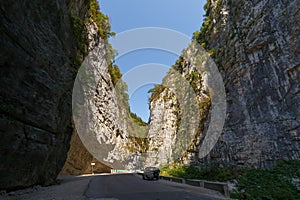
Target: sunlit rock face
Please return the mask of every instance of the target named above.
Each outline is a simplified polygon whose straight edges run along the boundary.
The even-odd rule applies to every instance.
[[[200,115],[202,129],[198,132],[200,136],[193,148],[189,148],[177,162],[187,164],[200,165],[213,163],[219,165],[233,164],[241,166],[247,166],[267,168],[272,166],[275,161],[283,159],[299,159],[300,143],[300,104],[299,87],[300,61],[299,52],[300,46],[299,1],[245,1],[215,0],[207,2],[207,15],[209,19],[199,35],[194,39],[201,43],[210,52],[222,75],[226,89],[227,109],[226,121],[221,135],[218,142],[209,155],[203,159],[199,159],[199,148],[203,139],[207,136],[205,131],[209,122],[214,124],[210,117],[209,91],[204,88],[208,86],[202,81],[193,85],[194,89],[199,89],[199,103],[205,107],[201,109],[205,114]],[[167,161],[169,151],[163,151],[175,142],[178,133],[175,113],[169,105],[176,104],[178,100],[164,100],[164,91],[158,98],[150,102],[150,138],[149,149],[155,149],[158,156],[148,161],[154,165],[160,157]],[[178,70],[185,78],[193,73],[192,62],[194,56],[189,55],[183,59],[179,59],[183,66]],[[169,136],[174,137],[168,141]]]
[[[175,94],[170,91],[169,89],[165,88],[158,96],[155,100],[150,102],[150,107],[151,113],[149,126],[150,126],[148,137],[149,142],[148,155],[146,163],[147,166],[159,166],[166,165],[174,161],[172,155],[175,143],[179,112],[180,112],[178,103]]]
[[[191,52],[196,51],[194,46],[190,45],[176,63],[170,70],[160,86],[156,86],[154,91],[151,96],[149,105],[150,109],[150,119],[148,137],[149,141],[148,154],[146,162],[146,166],[155,166],[160,167],[174,163],[191,164],[196,164],[199,151],[199,147],[204,138],[209,119],[209,113],[211,105],[208,83],[207,84],[209,71],[203,64],[208,60],[204,59],[203,62],[196,63],[196,59]],[[207,55],[204,52],[200,55]]]
[[[228,164],[236,164],[242,166],[269,167],[273,165],[276,160],[285,159],[299,159],[300,143],[300,97],[299,93],[300,79],[300,36],[300,15],[299,10],[300,4],[299,0],[281,1],[273,0],[251,1],[214,0],[209,6],[208,15],[211,20],[211,28],[201,36],[206,43],[208,49],[215,49],[215,59],[224,79],[227,94],[227,117],[222,136],[210,155],[203,161],[207,163]]]
[[[73,91],[73,113],[74,123],[78,134],[83,144],[87,149],[96,159],[110,168],[131,170],[136,169],[142,169],[141,162],[142,155],[145,151],[147,142],[142,138],[146,133],[146,129],[139,127],[131,121],[127,97],[123,89],[124,84],[122,80],[114,85],[108,69],[108,63],[106,59],[105,44],[101,41],[89,54],[86,58],[81,67],[76,78]],[[77,159],[73,157],[72,159]]]
[[[84,173],[90,170],[90,163],[95,158],[104,163],[100,168],[106,171],[109,167],[133,169],[140,169],[145,165],[159,165],[174,161],[197,165],[210,163],[260,167],[269,167],[278,159],[299,159],[300,108],[299,83],[300,77],[299,0],[284,1],[270,0],[252,1],[214,0],[208,6],[209,26],[201,36],[205,46],[212,53],[224,80],[227,98],[227,118],[221,137],[212,152],[204,159],[198,159],[201,142],[205,137],[205,131],[210,120],[210,97],[205,74],[194,73],[193,56],[187,55],[176,66],[177,72],[192,84],[196,97],[199,119],[193,118],[192,122],[196,121],[200,124],[193,128],[195,135],[190,135],[186,128],[189,121],[181,117],[184,112],[180,106],[191,98],[187,95],[177,97],[172,89],[164,89],[150,103],[150,128],[136,126],[132,121],[127,103],[124,99],[124,94],[117,92],[107,68],[105,47],[98,34],[97,26],[93,23],[87,23],[88,50],[92,57],[86,62],[92,66],[81,80],[94,90],[89,90],[79,84],[78,93],[75,92],[75,125],[78,131],[79,138],[72,125],[71,101],[73,84],[78,69],[74,63],[74,58],[80,57],[83,61],[84,55],[78,55],[77,47],[70,21],[69,13],[78,18],[86,18],[87,7],[83,1],[72,0],[68,1],[25,1],[20,2],[10,1],[1,3],[1,62],[0,131],[1,135],[0,146],[0,189],[14,189],[39,184],[51,184],[63,166],[69,147],[72,133],[71,149],[64,170],[68,174]],[[188,139],[185,146],[181,143],[184,130]],[[82,146],[79,137],[86,146],[89,152]],[[81,122],[76,116],[83,116]],[[94,78],[90,83],[89,74]]]
[[[67,159],[60,174],[65,175],[74,175],[92,173],[91,163],[94,162],[96,166],[93,166],[93,172],[98,173],[110,172],[111,167],[105,165],[97,160],[86,148],[82,143],[80,138],[75,128],[73,131],[72,138],[70,142],[70,150],[69,148]],[[104,42],[101,38],[99,34],[99,30],[96,24],[92,22],[89,22],[84,24],[86,31],[86,35],[88,47],[87,48],[89,52],[98,47],[101,46],[103,47]],[[110,90],[105,90],[108,88],[103,84],[101,84],[102,87],[98,90],[102,92],[98,95],[99,101],[102,100],[103,102],[99,104],[98,110],[106,116],[109,117],[109,109],[103,109],[103,105],[109,104],[107,98],[110,94]],[[95,64],[102,62],[106,62],[105,56],[105,49],[103,48],[101,53],[102,57],[99,57]],[[113,126],[113,122],[102,119],[97,122],[105,127],[110,122],[110,127]],[[107,71],[103,74],[110,82],[110,78]],[[109,133],[109,132],[114,130],[109,129],[105,129],[105,132]],[[76,5],[70,6],[76,10]],[[78,5],[83,7],[84,5]]]

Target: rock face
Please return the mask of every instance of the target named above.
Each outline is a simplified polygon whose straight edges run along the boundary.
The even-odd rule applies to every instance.
[[[277,159],[299,159],[300,153],[300,87],[300,36],[300,17],[299,8],[300,4],[299,0],[283,1],[272,0],[252,1],[242,1],[218,0],[211,3],[208,7],[208,16],[211,20],[211,29],[202,35],[208,49],[215,49],[215,59],[224,79],[227,96],[227,116],[222,136],[218,143],[205,162],[227,163],[245,166],[264,167],[271,167]]]
[[[124,90],[124,84],[120,79],[115,86],[108,68],[109,63],[105,61],[106,57],[104,44],[100,42],[89,54],[85,61],[80,69],[74,85],[73,102],[73,110],[75,126],[83,144],[84,144],[95,158],[111,168],[120,169],[130,169],[141,168],[134,165],[139,165],[138,159],[140,159],[141,153],[146,147],[143,146],[144,141],[132,133],[139,133],[143,134],[145,130],[139,130],[131,120],[128,103],[128,97]],[[72,159],[76,159],[74,156]]]
[[[158,85],[153,89],[150,101],[150,120],[148,136],[149,141],[148,154],[146,165],[151,166],[163,166],[175,162],[180,162],[186,164],[194,164],[195,160],[194,158],[198,151],[201,137],[203,134],[205,125],[207,124],[210,107],[210,99],[209,90],[207,86],[207,72],[199,73],[193,61],[195,60],[189,52],[194,48],[189,47],[167,74],[163,81],[162,85]]]
[[[147,166],[157,166],[158,163],[159,165],[158,158],[162,164],[166,164],[173,161],[172,153],[175,143],[178,117],[179,113],[178,104],[176,97],[168,88],[164,88],[162,92],[158,95],[157,99],[151,101],[150,103],[151,113],[149,134],[148,132],[149,147],[148,151],[149,155],[146,162]]]
[[[283,1],[271,0],[253,1],[213,0],[206,3],[207,16],[200,32],[195,32],[194,41],[198,42],[210,52],[216,63],[223,78],[226,90],[227,108],[227,114],[224,128],[218,142],[208,156],[199,160],[197,151],[188,153],[184,155],[181,162],[188,164],[200,165],[213,163],[219,165],[233,164],[241,166],[269,168],[278,160],[285,159],[299,159],[300,153],[300,87],[300,36],[300,15],[299,10],[300,4],[299,0]],[[161,115],[152,105],[151,110],[151,119]],[[156,102],[150,102],[154,105],[163,99],[159,98]],[[204,130],[200,140],[206,135]],[[176,135],[177,133],[167,133],[167,135]],[[210,113],[209,107],[204,108]],[[185,76],[184,70],[179,70]],[[161,109],[162,114],[167,110]],[[184,69],[190,65],[183,65]],[[197,86],[206,86],[201,83]],[[205,120],[201,123],[205,126]],[[206,123],[210,121],[208,117]]]
[[[1,3],[1,59],[0,63],[1,69],[0,126],[1,133],[0,150],[1,154],[0,163],[0,189],[14,189],[35,184],[48,184],[54,181],[64,163],[69,146],[69,142],[72,131],[71,122],[71,99],[73,82],[76,71],[70,59],[76,52],[76,45],[73,39],[68,13],[66,5],[63,0],[57,1],[18,1]]]
[[[76,129],[74,129],[70,143],[70,148],[68,154],[67,159],[60,174],[65,175],[71,175],[88,174],[92,173],[91,163],[94,162],[96,166],[93,166],[93,173],[107,173],[111,171],[111,167],[109,167],[100,162],[86,149],[77,133]],[[104,45],[104,41],[100,36],[99,28],[97,26],[95,22],[91,22],[81,24],[86,31],[87,49],[88,53],[89,52],[96,48]],[[84,8],[87,6],[84,4],[76,5],[73,1],[73,5],[70,5],[73,11],[73,16],[85,19],[86,15],[78,13],[74,12],[78,10],[78,6]],[[111,94],[104,93],[105,88],[97,88],[101,91],[101,95],[98,95],[99,101],[105,101],[106,104],[108,102],[104,100]],[[101,53],[102,57],[101,59],[97,60],[97,62],[103,62],[105,59],[105,49],[101,49]],[[107,78],[107,81],[111,83],[111,79],[107,70],[101,75]],[[105,126],[105,121],[98,122]],[[111,116],[107,113],[105,113],[106,116]],[[109,108],[105,111],[109,113]],[[111,126],[113,124],[109,121]],[[108,132],[111,130],[105,130]]]
[[[76,175],[87,174],[91,174],[93,170],[94,173],[105,173],[103,172],[109,173],[111,172],[111,168],[103,164],[95,159],[87,150],[82,143],[77,133],[73,133],[70,144],[70,148],[69,150],[67,159],[61,172],[59,173],[62,175]],[[95,167],[94,165],[92,169],[91,162],[95,163]]]
[[[1,156],[0,161],[0,189],[12,190],[37,184],[47,185],[53,182],[63,166],[68,152],[70,139],[73,131],[72,120],[72,90],[78,67],[77,60],[83,59],[85,51],[99,44],[99,35],[93,30],[93,23],[89,24],[90,29],[84,32],[75,20],[71,24],[70,15],[83,21],[88,15],[89,1],[72,0],[66,1],[62,0],[54,1],[26,1],[1,2],[1,35],[0,44],[2,49],[0,56],[1,77],[0,82],[1,86],[0,107],[0,132],[1,136],[0,147]],[[80,44],[80,34],[89,39]],[[84,155],[91,158],[85,149],[81,148]],[[73,141],[78,139],[73,135]]]
[[[91,142],[93,146],[102,148],[88,149],[107,165],[97,164],[100,170],[109,170],[109,166],[132,169],[141,168],[145,159],[155,166],[158,162],[157,157],[163,162],[177,161],[170,153],[181,154],[177,147],[187,149],[179,161],[188,164],[200,165],[204,163],[235,164],[243,166],[266,167],[272,166],[275,161],[281,159],[299,159],[300,121],[300,100],[299,89],[300,59],[299,55],[300,43],[299,0],[278,0],[244,1],[222,0],[207,1],[207,19],[200,33],[196,34],[194,39],[206,47],[215,59],[224,80],[227,98],[227,118],[221,137],[212,152],[205,159],[198,159],[198,151],[208,123],[210,119],[210,98],[204,74],[194,73],[193,56],[181,58],[174,68],[193,86],[196,100],[195,106],[201,107],[197,126],[192,125],[179,116],[192,113],[179,106],[190,99],[190,95],[174,96],[176,91],[164,89],[150,102],[151,116],[149,132],[146,139],[147,127],[137,127],[131,115],[126,94],[117,92],[106,62],[107,53],[97,25],[88,13],[90,1],[72,0],[42,1],[23,1],[1,2],[1,34],[0,43],[2,50],[0,56],[1,77],[0,116],[0,153],[0,189],[10,190],[37,184],[49,184],[53,182],[65,162],[72,133],[71,149],[63,172],[68,174],[90,172],[90,162],[94,160],[93,156],[87,152],[73,129],[71,109],[73,83],[78,69],[78,61],[82,61],[87,54],[95,49],[98,58],[88,60],[93,68],[87,71],[97,79],[95,87],[92,92],[83,87],[79,92],[93,98],[85,101],[88,110],[81,113],[86,123],[76,123],[78,131],[89,130],[90,141],[82,140],[85,145]],[[187,134],[189,142],[184,146],[182,136],[189,127],[196,131],[196,136]],[[81,109],[82,98],[75,102],[75,108]],[[171,82],[172,72],[166,80],[166,85]],[[154,152],[154,159],[148,154],[144,157],[147,151]],[[82,76],[82,81],[89,81],[88,76]],[[121,92],[126,87],[120,82]]]

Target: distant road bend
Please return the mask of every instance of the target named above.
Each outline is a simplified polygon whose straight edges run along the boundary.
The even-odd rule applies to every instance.
[[[114,174],[112,175],[101,175],[93,177],[90,182],[86,191],[85,192],[85,196],[90,200],[157,200],[210,200],[227,199],[217,192],[197,187],[160,180],[158,181],[143,180],[139,175],[135,174]]]

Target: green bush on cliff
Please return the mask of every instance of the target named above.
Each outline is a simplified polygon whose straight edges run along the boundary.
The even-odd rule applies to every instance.
[[[160,84],[155,84],[154,88],[150,89],[148,92],[148,93],[152,93],[149,101],[151,102],[156,100],[158,99],[160,94],[164,91],[165,88],[166,87]]]
[[[212,32],[213,26],[213,20],[219,20],[220,14],[222,7],[222,0],[217,0],[219,1],[215,2],[215,6],[212,10],[212,4],[211,0],[207,0],[206,4],[204,5],[205,15],[204,14],[205,18],[204,21],[199,31],[195,31],[193,34],[193,35],[192,39],[200,44],[203,48],[207,49],[208,47],[206,39],[210,34]]]
[[[113,65],[111,62],[108,66],[108,70],[111,77],[111,79],[113,83],[114,86],[116,86],[117,82],[122,78],[122,74],[118,66],[117,65]]]
[[[87,35],[87,31],[84,23],[81,19],[76,17],[70,16],[71,24],[72,28],[75,38],[77,44],[78,50],[83,56],[86,56],[87,52],[88,44]],[[74,59],[75,61],[77,60],[75,59]]]
[[[90,10],[89,8],[90,14],[90,19],[97,24],[97,25],[99,29],[100,35],[102,39],[106,40],[111,36],[115,35],[115,33],[113,32],[111,32],[111,27],[109,21],[109,17],[101,12],[100,13],[100,8],[98,3],[97,0],[89,0],[89,4]]]
[[[199,31],[195,31],[193,34],[192,40],[199,43],[202,47],[206,49],[207,47],[207,41],[205,39],[209,32],[211,31],[212,27],[212,22],[211,18],[209,14],[211,7],[211,2],[212,1],[208,0],[204,6],[204,9],[206,14],[205,15],[204,14],[205,18],[203,22],[200,30]]]
[[[78,50],[79,55],[77,55],[78,57],[71,58],[71,59],[75,64],[76,65],[80,65],[84,57],[87,56],[88,51],[88,47],[87,30],[86,23],[90,21],[96,23],[97,26],[99,31],[100,37],[107,42],[107,39],[111,36],[115,35],[115,33],[111,31],[111,27],[110,25],[108,16],[103,14],[100,10],[99,4],[98,4],[97,0],[87,0],[86,3],[88,6],[88,18],[80,18],[76,16],[73,16],[70,12],[70,19],[72,28],[76,42]],[[108,62],[111,62],[114,58],[115,54],[115,50],[113,49],[109,43],[107,43],[106,46],[106,50],[107,54]]]

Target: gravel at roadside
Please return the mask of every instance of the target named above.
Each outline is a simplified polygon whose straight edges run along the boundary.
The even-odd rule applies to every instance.
[[[0,200],[82,200],[87,199],[84,197],[84,193],[92,176],[84,175],[86,176],[62,176],[58,177],[59,184],[46,187],[36,186],[32,188],[24,189],[0,195]]]

